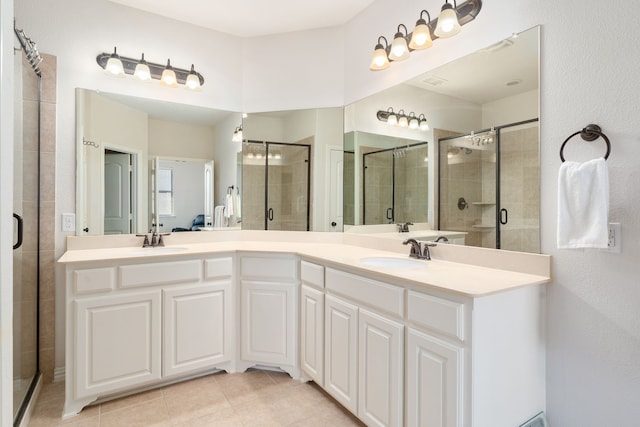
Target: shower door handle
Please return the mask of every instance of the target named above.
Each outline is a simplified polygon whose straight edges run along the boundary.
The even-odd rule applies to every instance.
[[[19,215],[14,213],[13,216],[17,221],[17,241],[13,246],[13,250],[17,249],[22,245],[23,239],[23,233],[24,223],[23,218]]]
[[[393,220],[393,208],[388,208],[386,214],[386,219],[388,219],[391,223],[395,222]]]
[[[499,220],[500,224],[505,225],[508,223],[508,213],[507,209],[503,208],[501,209],[500,210],[500,216]]]
[[[267,212],[267,216],[269,221],[273,221],[274,215],[274,213],[273,208],[269,208]]]

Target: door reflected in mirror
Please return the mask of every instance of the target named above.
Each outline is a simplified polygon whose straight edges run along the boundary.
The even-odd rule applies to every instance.
[[[431,238],[441,235],[452,237],[448,241],[470,245],[539,253],[539,143],[538,139],[539,95],[539,28],[535,27],[423,74],[413,79],[345,107],[344,207],[345,231],[403,237],[395,224],[409,222],[412,236]],[[424,114],[425,126],[408,126],[412,119]],[[457,207],[460,198],[466,201],[462,210]]]

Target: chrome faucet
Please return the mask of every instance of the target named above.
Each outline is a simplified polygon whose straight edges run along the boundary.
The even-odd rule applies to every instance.
[[[144,237],[142,248],[151,247],[161,247],[165,246],[163,239],[163,235],[164,236],[170,235],[170,233],[157,233],[154,228],[151,235],[151,241],[149,241],[149,236],[146,234],[136,234],[137,237]]]
[[[447,237],[445,236],[440,235],[435,238],[437,239],[434,239],[434,242],[439,242],[448,243],[449,241]]]
[[[429,247],[436,246],[436,243],[430,242],[425,242],[424,247],[421,243],[414,239],[408,239],[403,242],[404,245],[411,244],[411,248],[409,256],[418,259],[431,260],[430,254]]]
[[[409,225],[414,225],[414,224],[410,222],[407,222],[403,223],[395,224],[398,226],[399,230],[400,233],[409,232]]]

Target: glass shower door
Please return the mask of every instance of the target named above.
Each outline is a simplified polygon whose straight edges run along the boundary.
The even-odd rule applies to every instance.
[[[363,212],[363,225],[394,223],[394,193],[393,188],[394,166],[394,152],[390,150],[383,150],[369,153],[363,154]]]
[[[310,156],[310,147],[306,145],[267,143],[266,148],[267,182],[267,190],[265,195],[266,203],[265,229],[272,230],[309,231],[309,186],[310,170],[309,166]]]
[[[14,195],[13,199],[15,228],[13,259],[13,409],[14,422],[20,420],[35,386],[38,373],[38,356],[39,240],[40,180],[39,172],[40,158],[40,79],[23,57],[16,56],[14,75],[16,79],[15,93],[14,170]]]

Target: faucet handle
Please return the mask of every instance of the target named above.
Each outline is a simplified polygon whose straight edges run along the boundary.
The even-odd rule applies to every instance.
[[[149,239],[147,234],[136,234],[137,237],[144,237],[143,246],[144,247],[142,248],[151,246],[149,242]]]
[[[422,248],[420,243],[416,240],[411,238],[404,241],[403,240],[403,245],[411,244],[410,257],[419,259],[422,258]]]
[[[165,246],[163,239],[163,236],[167,236],[171,234],[172,233],[159,233],[158,236],[159,236],[158,239],[156,246]]]

